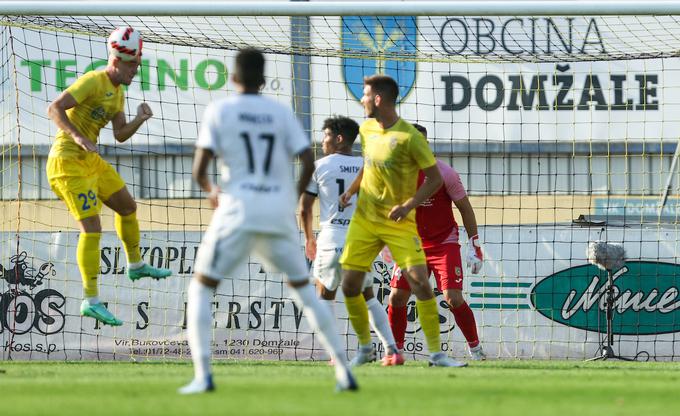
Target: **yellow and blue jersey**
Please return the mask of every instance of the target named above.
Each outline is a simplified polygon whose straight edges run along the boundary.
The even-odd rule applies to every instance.
[[[364,169],[357,206],[356,213],[371,221],[384,221],[393,207],[402,203],[414,196],[417,190],[418,171],[436,165],[436,160],[424,136],[414,128],[412,124],[400,118],[392,127],[383,130],[375,119],[369,119],[360,126],[360,137],[364,162]],[[412,210],[405,220],[415,222],[415,210]]]
[[[77,105],[67,110],[66,114],[71,122],[83,135],[94,143],[96,143],[101,129],[118,113],[124,110],[124,92],[122,86],[114,86],[105,71],[92,71],[83,75],[66,90],[76,101]],[[56,136],[56,140],[51,149],[50,157],[63,157],[70,158],[83,156],[85,150],[75,143],[72,137],[67,133],[59,129]]]

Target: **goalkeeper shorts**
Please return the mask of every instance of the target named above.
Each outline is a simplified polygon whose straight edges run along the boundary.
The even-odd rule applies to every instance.
[[[389,248],[396,263],[408,267],[427,264],[425,256],[415,222],[411,221],[397,222],[387,219],[383,222],[370,221],[355,212],[352,218],[347,234],[345,246],[340,261],[344,269],[360,271],[370,271],[371,264],[386,244]]]
[[[442,292],[452,289],[462,290],[463,286],[463,274],[462,261],[459,243],[446,243],[425,249],[428,270],[428,274],[433,272],[437,288]],[[395,265],[390,285],[391,287],[410,291],[410,286],[406,278],[399,267]]]
[[[51,188],[55,193],[67,206],[73,217],[79,221],[83,219],[97,215],[101,212],[103,201],[107,201],[112,195],[125,187],[125,183],[113,167],[96,153],[87,153],[83,159],[62,157],[48,157],[47,166],[47,176]]]

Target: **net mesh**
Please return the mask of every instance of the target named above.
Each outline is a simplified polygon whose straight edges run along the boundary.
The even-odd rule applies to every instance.
[[[585,261],[587,242],[599,239],[625,244],[629,257],[628,270],[617,279],[616,344],[623,355],[675,359],[676,334],[680,329],[678,302],[677,170],[671,165],[677,142],[680,32],[676,16],[336,17],[135,17],[3,16],[0,21],[0,129],[1,278],[0,329],[3,357],[39,359],[109,359],[186,357],[188,351],[184,337],[186,288],[202,231],[212,215],[190,175],[193,146],[203,110],[210,101],[233,92],[229,71],[236,49],[254,45],[267,53],[267,80],[263,93],[293,106],[316,144],[324,118],[337,114],[364,119],[360,99],[363,76],[382,71],[396,78],[400,85],[399,111],[403,118],[426,126],[435,155],[458,169],[475,210],[487,260],[481,275],[466,274],[464,292],[476,316],[482,343],[491,358],[587,358],[599,352],[605,325],[602,289],[607,275]],[[105,38],[116,26],[131,26],[141,31],[145,44],[140,72],[126,92],[126,116],[131,118],[142,101],[150,105],[155,115],[128,143],[116,144],[108,127],[99,138],[100,153],[121,175],[138,203],[144,259],[155,266],[172,268],[175,277],[160,283],[130,283],[110,211],[102,211],[104,233],[101,250],[101,296],[126,324],[120,328],[100,328],[79,316],[81,285],[75,259],[77,225],[50,189],[45,172],[46,157],[57,128],[48,120],[45,107],[81,74],[106,66]],[[217,357],[301,359],[325,359],[278,274],[263,269],[257,258],[251,258],[220,289],[213,304],[215,323],[213,351]],[[445,304],[440,305],[442,347],[456,356],[465,356],[465,342]],[[413,300],[410,304],[406,352],[416,359],[426,354]],[[379,300],[386,304],[391,263],[376,260],[372,272]],[[335,307],[350,354],[357,344],[342,305]],[[669,200],[660,208],[659,197],[668,188]]]

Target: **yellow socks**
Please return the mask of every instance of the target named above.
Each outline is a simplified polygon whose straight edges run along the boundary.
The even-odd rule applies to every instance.
[[[417,300],[416,305],[422,330],[425,336],[426,342],[430,353],[435,353],[440,352],[441,348],[440,341],[440,330],[439,317],[437,307],[437,303],[435,298],[423,301]]]
[[[139,224],[136,215],[136,211],[131,214],[126,216],[115,214],[115,227],[117,234],[123,243],[127,258],[129,264],[139,263],[141,261],[140,244],[140,235]]]
[[[90,298],[98,296],[98,286],[97,281],[100,268],[100,243],[101,233],[80,233],[77,248],[77,262],[83,282],[84,296]]]
[[[369,324],[368,308],[365,300],[362,294],[357,295],[359,296],[351,297],[345,297],[345,303],[349,319],[356,333],[360,345],[367,345],[371,343],[371,338]]]

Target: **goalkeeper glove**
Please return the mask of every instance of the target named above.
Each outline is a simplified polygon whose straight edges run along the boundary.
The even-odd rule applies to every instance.
[[[470,270],[472,274],[477,274],[481,270],[483,263],[483,255],[481,247],[479,240],[478,235],[474,235],[469,239],[468,246],[468,251],[466,259],[466,263]]]

